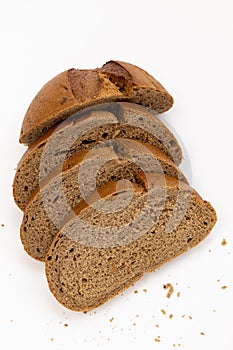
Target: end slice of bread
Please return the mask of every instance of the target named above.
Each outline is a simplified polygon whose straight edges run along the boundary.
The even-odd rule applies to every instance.
[[[95,308],[104,303],[130,286],[147,272],[152,272],[162,265],[200,243],[211,231],[216,221],[216,213],[210,204],[204,200],[185,184],[181,185],[175,180],[168,177],[164,178],[156,175],[149,191],[135,185],[133,192],[128,189],[117,191],[114,183],[108,183],[99,190],[100,200],[88,206],[83,202],[76,207],[75,214],[71,215],[53,241],[46,258],[46,272],[49,288],[57,300],[67,308],[78,311],[86,311]],[[126,200],[131,195],[129,203],[123,210],[114,211],[116,197],[124,204]],[[168,226],[171,220],[176,222],[175,226],[171,231]],[[106,207],[111,208],[112,213],[105,214]]]
[[[70,69],[60,74],[51,80],[40,90],[31,103],[25,115],[21,130],[20,138],[20,142],[25,144],[30,145],[52,127],[76,112],[89,106],[105,102],[122,101],[127,101],[140,104],[146,107],[150,107],[160,113],[172,108],[173,100],[171,96],[158,81],[142,69],[138,67],[128,63],[117,61],[108,61],[102,68],[89,70]]]

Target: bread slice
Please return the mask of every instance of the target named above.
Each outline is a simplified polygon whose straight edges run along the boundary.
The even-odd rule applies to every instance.
[[[172,107],[173,103],[173,99],[160,83],[145,71],[138,67],[128,63],[117,61],[108,61],[102,68],[90,70],[71,69],[61,73],[46,84],[42,88],[32,101],[26,113],[22,126],[20,137],[20,142],[25,144],[30,145],[46,132],[47,130],[74,113],[89,106],[105,102],[122,101],[127,101],[140,104],[146,107],[150,107],[160,113],[166,111]]]
[[[93,149],[92,151],[82,150],[66,161],[62,170],[59,165],[49,176],[45,178],[40,187],[36,189],[29,202],[25,210],[20,232],[21,238],[24,248],[29,255],[38,260],[44,261],[49,248],[55,235],[56,235],[63,222],[77,204],[83,199],[87,199],[90,194],[97,188],[110,180],[117,181],[125,179],[134,183],[141,182],[138,175],[140,172],[145,173],[159,173],[166,174],[183,181],[187,181],[184,176],[170,159],[155,147],[141,142],[122,139],[117,139],[114,143],[110,142],[109,147]]]
[[[54,239],[46,258],[46,272],[49,288],[57,300],[67,308],[78,311],[86,311],[97,307],[129,287],[146,273],[154,271],[160,266],[200,243],[210,232],[216,221],[216,214],[210,203],[206,202],[186,184],[178,184],[176,180],[166,177],[155,175],[149,192],[135,184],[133,192],[128,189],[117,191],[114,183],[110,182],[97,191],[101,198],[97,203],[94,195],[93,206],[87,206],[85,202],[80,203]],[[131,200],[125,209],[115,211],[120,201],[123,205],[130,196]],[[175,224],[173,230],[169,229],[171,220]],[[106,208],[111,208],[111,213],[105,214]],[[117,197],[118,204],[114,204]]]
[[[39,180],[43,180],[53,169],[76,152],[83,149],[90,149],[100,143],[110,139],[121,138],[126,138],[138,140],[151,144],[158,148],[178,165],[182,159],[182,151],[175,137],[161,121],[147,109],[132,103],[120,102],[118,103],[108,103],[92,107],[76,114],[70,119],[63,123],[57,128],[51,129],[43,136],[38,140],[26,151],[18,165],[14,180],[13,188],[13,192],[16,204],[23,210],[24,210],[30,197],[35,189],[39,186]],[[47,153],[47,160],[45,158]]]

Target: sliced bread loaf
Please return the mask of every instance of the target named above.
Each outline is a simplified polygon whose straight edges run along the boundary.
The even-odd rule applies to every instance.
[[[92,105],[105,102],[120,101],[127,101],[140,104],[153,109],[160,113],[172,108],[173,100],[170,95],[159,82],[146,72],[140,68],[128,63],[117,61],[108,61],[101,69],[86,70],[70,69],[60,74],[51,80],[40,90],[31,103],[26,113],[22,126],[20,138],[20,142],[25,144],[30,145],[46,132],[50,128],[78,111]]]
[[[161,121],[147,109],[131,103],[120,102],[118,103],[109,103],[95,106],[78,113],[55,129],[51,129],[31,146],[24,155],[18,165],[13,186],[13,192],[16,204],[23,210],[24,210],[30,197],[35,189],[39,186],[39,182],[51,172],[57,166],[76,152],[83,149],[91,149],[99,143],[110,139],[121,138],[126,138],[138,140],[151,144],[158,148],[178,165],[179,165],[182,159],[182,151],[175,137]]]
[[[57,300],[67,308],[79,311],[85,311],[95,308],[126,289],[146,273],[153,271],[160,266],[200,243],[210,232],[216,221],[216,213],[210,204],[204,200],[186,184],[182,184],[171,178],[159,176],[155,174],[149,192],[144,188],[135,184],[133,192],[128,189],[117,191],[115,184],[111,182],[106,184],[98,190],[98,195],[102,198],[95,202],[97,196],[93,195],[93,206],[89,206],[84,202],[80,203],[64,224],[61,230],[54,239],[46,259],[46,272],[49,288]],[[128,197],[132,198],[125,209],[115,211],[115,199],[117,198],[124,204]],[[171,232],[168,228],[171,219],[177,223]],[[106,206],[111,208],[112,213],[105,214]]]
[[[77,204],[83,199],[87,199],[90,194],[98,187],[111,180],[115,181],[119,180],[126,179],[134,183],[143,181],[139,177],[138,173],[160,173],[168,175],[180,180],[186,181],[184,176],[170,159],[159,150],[153,146],[136,141],[121,139],[117,139],[109,143],[108,147],[94,149],[91,151],[83,150],[75,154],[64,163],[63,170],[59,166],[44,179],[40,186],[32,195],[25,210],[20,232],[23,245],[28,254],[34,258],[40,260],[45,260],[46,255],[54,237],[60,228],[63,222]]]

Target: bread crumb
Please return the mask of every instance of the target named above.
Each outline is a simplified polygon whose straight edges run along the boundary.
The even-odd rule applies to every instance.
[[[179,343],[178,346],[179,347],[182,345]]]
[[[170,314],[169,317],[169,319],[172,319],[173,318],[173,314]]]
[[[87,314],[87,311],[82,312],[85,314]]]
[[[51,338],[51,341],[54,341],[54,338]]]
[[[157,342],[160,342],[161,340],[157,338],[155,338],[153,339]]]
[[[224,237],[221,243],[223,247],[224,246],[228,243],[227,242],[225,238]]]
[[[6,225],[2,224],[0,225],[3,227]]]
[[[138,294],[138,290],[135,290],[134,293],[137,294]]]
[[[228,287],[225,285],[220,288],[225,289]]]
[[[136,326],[136,323],[133,323],[133,326]]]
[[[177,295],[178,299],[180,296],[180,292],[178,292]]]
[[[137,317],[139,317],[138,313],[136,316]]]
[[[208,252],[211,252],[211,249],[209,249]]]
[[[115,319],[113,317],[109,320],[111,322]]]
[[[182,318],[185,318],[185,315],[182,315]]]
[[[192,316],[189,316],[189,319],[192,320]]]
[[[166,315],[166,311],[163,309],[161,309],[161,313],[164,315]]]
[[[200,334],[204,336],[206,334],[204,332],[200,332]]]
[[[142,291],[146,293],[147,291],[147,289],[142,289],[144,290]]]
[[[66,323],[63,325],[66,327],[68,327],[68,324]]]
[[[156,324],[155,327],[159,328],[159,324]]]
[[[174,288],[171,283],[167,283],[166,285],[163,285],[164,290],[165,289],[169,289],[166,297],[169,298],[170,298],[174,291]]]

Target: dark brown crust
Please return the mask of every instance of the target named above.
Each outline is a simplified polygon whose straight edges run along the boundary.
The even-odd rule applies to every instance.
[[[68,71],[68,76],[72,92],[77,102],[81,104],[85,103],[88,95],[90,99],[90,100],[95,99],[101,87],[101,82],[99,78],[99,75],[97,70],[85,70],[72,69]]]
[[[34,142],[50,128],[74,113],[89,106],[105,102],[120,101],[126,101],[138,103],[156,110],[159,112],[163,112],[171,108],[173,104],[173,99],[160,83],[142,69],[131,64],[118,61],[109,61],[101,69],[83,70],[70,69],[60,74],[48,82],[39,92],[30,104],[23,121],[20,137],[20,142],[30,146]],[[161,101],[159,106],[148,102],[148,93],[154,94],[154,98],[159,96]],[[136,96],[137,91],[143,91],[140,96]]]
[[[149,74],[145,71],[138,67],[134,65],[120,61],[110,61],[103,65],[103,66],[100,70],[101,72],[106,73],[113,79],[115,78],[118,83],[122,89],[126,88],[126,93],[129,94],[134,87],[146,88],[167,93],[167,92],[161,84]],[[122,86],[120,83],[121,80]]]

